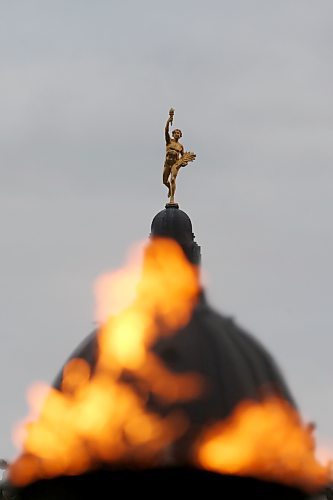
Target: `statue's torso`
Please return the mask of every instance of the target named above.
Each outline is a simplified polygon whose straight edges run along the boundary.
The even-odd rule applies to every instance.
[[[177,161],[183,151],[183,145],[178,142],[171,140],[166,146],[166,161],[171,164],[172,164],[176,161]]]

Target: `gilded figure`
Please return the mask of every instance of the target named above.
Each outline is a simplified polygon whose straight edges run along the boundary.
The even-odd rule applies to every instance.
[[[169,112],[169,117],[166,123],[165,128],[166,154],[163,173],[163,183],[168,189],[169,204],[174,204],[175,193],[176,189],[176,179],[180,168],[185,166],[196,158],[196,155],[192,152],[185,152],[183,145],[178,141],[182,136],[181,130],[177,128],[172,131],[172,137],[170,137],[169,129],[173,122],[174,114],[174,110],[172,107]]]

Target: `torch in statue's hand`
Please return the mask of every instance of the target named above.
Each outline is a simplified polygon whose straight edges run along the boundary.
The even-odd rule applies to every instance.
[[[175,110],[172,108],[170,108],[169,113],[169,118],[171,126],[173,124],[174,112]]]

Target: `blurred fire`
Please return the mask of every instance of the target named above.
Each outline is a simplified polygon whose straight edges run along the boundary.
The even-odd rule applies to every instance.
[[[196,462],[200,467],[220,473],[249,476],[277,482],[301,488],[308,491],[317,491],[322,487],[328,484],[332,478],[331,464],[323,465],[318,462],[315,456],[315,443],[313,433],[314,428],[313,424],[305,425],[296,410],[287,402],[272,396],[261,402],[247,401],[240,404],[229,418],[215,425],[202,434],[197,444],[195,451]]]
[[[145,248],[142,268],[139,276],[137,263],[131,263],[122,271],[99,282],[98,289],[107,295],[97,300],[100,305],[98,313],[106,318],[105,305],[114,292],[108,293],[106,284],[111,284],[119,290],[119,299],[113,302],[118,310],[118,314],[107,318],[99,332],[99,353],[97,365],[93,374],[85,361],[80,359],[71,360],[64,369],[61,392],[51,388],[41,401],[39,386],[29,392],[33,420],[20,427],[16,433],[16,440],[20,440],[23,452],[10,468],[10,477],[15,485],[24,485],[39,478],[43,478],[81,473],[103,462],[154,464],[171,444],[186,431],[188,424],[186,416],[179,412],[170,412],[165,418],[151,412],[146,407],[147,394],[152,394],[163,402],[174,402],[198,397],[202,389],[202,380],[195,374],[175,375],[167,370],[160,359],[151,352],[150,348],[162,331],[166,335],[174,332],[188,321],[198,297],[199,286],[197,269],[189,264],[180,248],[174,241],[165,239],[153,239]],[[124,373],[129,373],[136,378],[136,384],[129,384],[124,381]]]
[[[204,389],[204,381],[195,373],[173,374],[152,351],[151,347],[160,336],[172,334],[188,322],[198,298],[200,288],[197,269],[187,261],[180,247],[172,240],[154,239],[145,247],[141,268],[136,258],[124,269],[99,280],[97,289],[101,295],[98,299],[98,316],[103,322],[98,334],[99,348],[98,360],[94,372],[83,359],[72,359],[64,368],[61,391],[38,386],[28,392],[32,415],[18,429],[15,436],[22,446],[22,453],[10,468],[10,478],[15,485],[22,486],[40,478],[79,474],[105,463],[148,466],[168,464],[170,447],[190,429],[191,421],[184,411],[171,410],[162,416],[149,410],[147,402],[150,395],[164,405],[191,400],[199,397]],[[272,480],[311,490],[326,484],[330,481],[330,467],[320,465],[315,456],[311,428],[304,425],[295,409],[282,400],[272,397],[260,402],[242,402],[229,418],[205,430],[195,443],[188,460],[192,465],[223,473],[243,475]]]

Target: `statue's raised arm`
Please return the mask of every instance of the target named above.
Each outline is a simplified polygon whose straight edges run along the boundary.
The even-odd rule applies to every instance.
[[[170,125],[172,125],[173,121],[174,113],[174,109],[172,108],[170,108],[169,113],[169,117],[166,123],[165,130],[165,136],[166,144],[168,145],[171,141],[169,130]]]
[[[172,107],[169,112],[169,117],[166,123],[165,129],[166,151],[166,155],[163,172],[163,183],[167,186],[168,190],[169,204],[175,204],[174,197],[176,189],[176,179],[180,168],[185,166],[196,158],[196,155],[192,152],[184,152],[183,145],[178,141],[182,137],[182,133],[180,129],[173,129],[171,138],[169,131],[170,123],[172,126],[174,115],[174,110]]]

